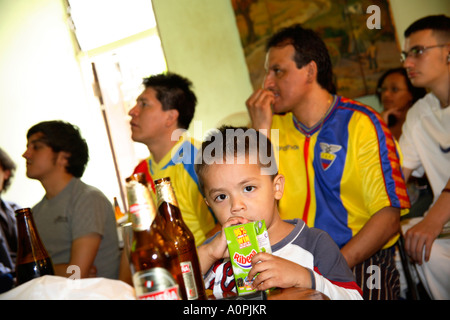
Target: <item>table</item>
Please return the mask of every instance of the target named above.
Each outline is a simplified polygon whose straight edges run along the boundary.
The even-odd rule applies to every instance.
[[[272,289],[267,295],[267,300],[330,300],[330,298],[324,294],[316,290],[307,288],[293,288],[280,288]],[[211,290],[207,290],[208,300],[219,300],[223,298],[217,298],[213,295]],[[227,293],[224,299],[237,299],[238,295],[235,293]],[[244,295],[239,298],[246,299]]]
[[[284,289],[275,289],[268,294],[268,300],[330,300],[330,298],[321,292],[313,289],[305,288],[286,288]]]

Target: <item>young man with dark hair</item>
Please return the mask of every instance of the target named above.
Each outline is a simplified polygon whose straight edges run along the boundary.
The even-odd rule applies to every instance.
[[[399,276],[395,266],[393,246],[397,240],[401,211],[406,212],[410,205],[400,167],[399,158],[392,135],[376,111],[355,101],[333,94],[331,63],[325,44],[313,31],[295,25],[281,30],[268,41],[266,60],[266,75],[262,89],[257,90],[246,102],[254,129],[278,130],[279,172],[286,177],[286,193],[280,201],[280,214],[283,219],[302,218],[309,226],[325,230],[338,245],[349,266],[353,269],[358,285],[362,287],[364,299],[396,299],[399,293]],[[374,269],[378,278],[376,284],[370,282],[374,274]],[[292,208],[302,208],[301,212]]]
[[[409,26],[404,33],[405,37],[404,51],[402,55],[403,64],[413,85],[426,88],[429,92],[425,97],[416,102],[408,112],[402,131],[399,143],[403,156],[403,171],[406,179],[416,172],[420,176],[425,172],[432,188],[434,198],[433,203],[424,217],[411,220],[404,230],[412,226],[405,234],[405,248],[412,259],[418,263],[417,268],[422,281],[433,299],[450,299],[450,239],[439,239],[444,227],[449,224],[450,218],[450,41],[450,17],[443,15],[425,17],[416,21]]]
[[[53,261],[56,275],[68,277],[73,274],[66,269],[72,265],[78,266],[81,278],[92,276],[118,279],[120,253],[114,211],[111,203],[100,190],[84,183],[80,179],[84,172],[89,158],[87,142],[81,137],[78,128],[69,123],[61,121],[46,121],[37,124],[28,130],[27,137],[27,149],[23,155],[26,160],[26,173],[29,178],[40,181],[46,192],[42,200],[32,208],[35,221],[42,240]]]
[[[194,235],[197,246],[205,240],[207,234],[215,227],[215,220],[205,203],[199,189],[197,176],[194,170],[194,160],[200,143],[189,137],[186,131],[193,118],[197,101],[196,97],[191,88],[192,84],[190,80],[174,73],[165,73],[152,76],[143,80],[145,88],[138,98],[135,106],[129,111],[132,136],[133,141],[145,144],[150,152],[150,157],[141,161],[135,169],[134,173],[142,172],[146,174],[148,184],[152,185],[154,180],[166,177],[170,177],[185,222]]]

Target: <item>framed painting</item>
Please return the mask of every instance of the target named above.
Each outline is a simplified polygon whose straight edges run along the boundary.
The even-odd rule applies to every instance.
[[[261,87],[264,77],[265,45],[268,38],[279,29],[298,23],[307,28],[315,30],[325,42],[332,60],[337,94],[351,98],[355,98],[375,93],[377,81],[386,70],[400,66],[400,47],[397,40],[388,0],[231,0],[252,84],[255,89]]]

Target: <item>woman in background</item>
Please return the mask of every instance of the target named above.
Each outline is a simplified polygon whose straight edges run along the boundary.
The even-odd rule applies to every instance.
[[[383,108],[381,115],[396,139],[398,140],[401,134],[402,126],[405,120],[407,112],[412,105],[426,94],[426,90],[423,88],[416,88],[411,83],[404,68],[396,68],[386,71],[380,78],[377,85],[377,96]]]
[[[411,83],[404,68],[395,68],[387,71],[380,77],[377,87],[377,96],[383,108],[381,115],[391,131],[396,140],[398,141],[402,132],[402,127],[405,120],[407,112],[415,102],[423,97],[426,93],[426,89],[414,87]],[[411,208],[409,214],[401,218],[409,218],[422,216],[432,202],[432,194],[426,174],[421,177],[411,176],[407,183],[411,204]]]

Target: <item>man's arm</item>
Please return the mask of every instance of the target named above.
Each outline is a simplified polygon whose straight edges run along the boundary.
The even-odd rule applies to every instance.
[[[346,260],[350,268],[351,268],[369,258],[378,251],[399,231],[400,223],[400,209],[391,207],[385,207],[374,214],[364,226],[345,246],[341,248],[341,252]]]
[[[55,265],[55,274],[60,276],[67,277],[71,276],[73,273],[67,273],[67,269],[70,265],[74,265],[80,268],[80,278],[94,277],[96,274],[95,270],[94,261],[98,251],[101,241],[101,236],[96,233],[91,233],[84,236],[76,239],[72,242],[71,255],[70,260],[68,264],[59,264]]]
[[[442,192],[434,204],[430,208],[423,220],[408,230],[405,235],[405,248],[408,254],[412,259],[420,264],[423,262],[423,251],[425,248],[425,261],[429,261],[432,246],[434,241],[442,231],[443,227],[450,219],[450,192]],[[406,175],[408,174],[408,178],[411,170],[404,167],[403,171],[406,179]],[[450,179],[446,184],[445,189],[450,188]]]
[[[413,170],[411,169],[410,169],[403,167],[402,170],[404,177],[405,182],[408,182],[409,177],[410,177]]]

